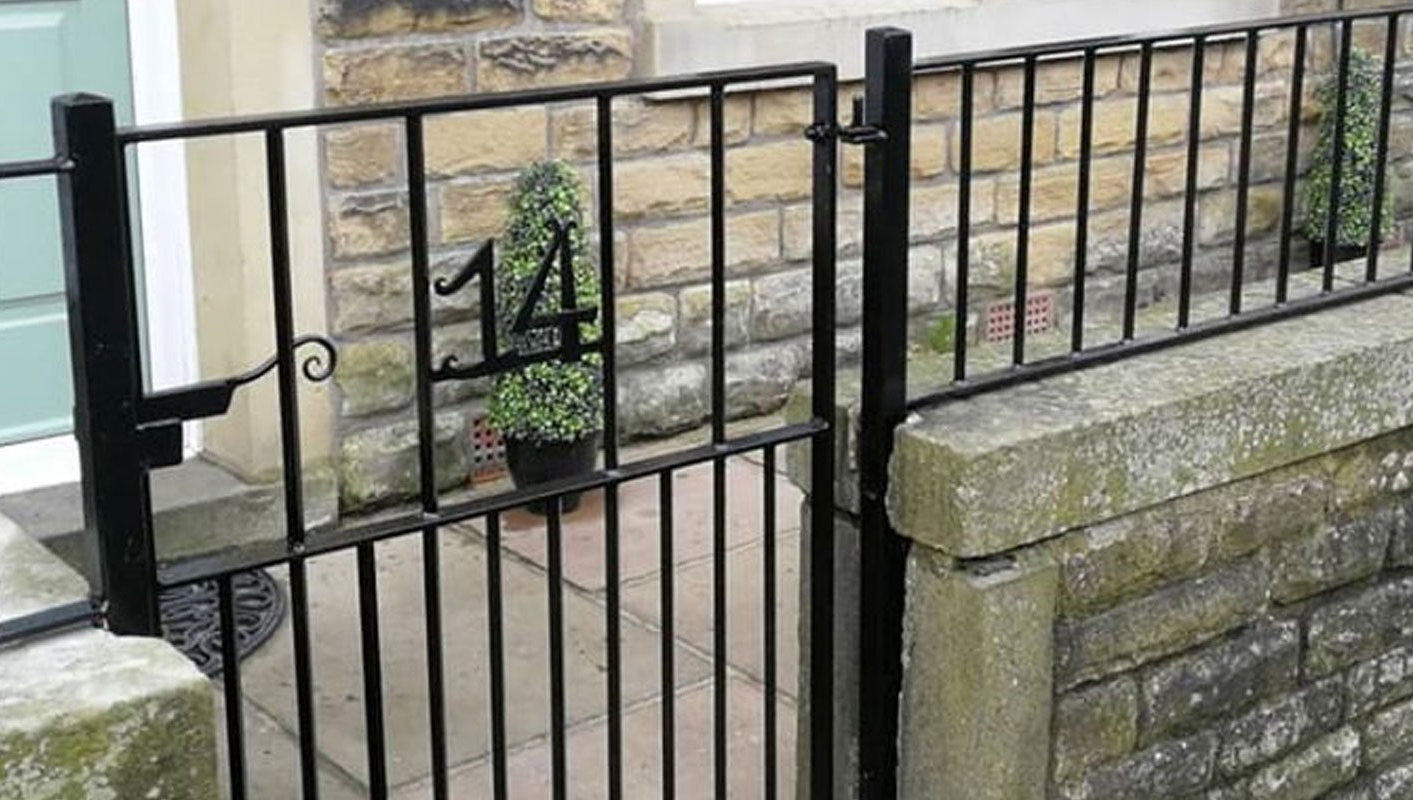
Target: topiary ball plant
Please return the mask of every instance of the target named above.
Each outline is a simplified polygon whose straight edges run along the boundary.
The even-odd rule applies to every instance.
[[[1337,247],[1348,257],[1356,257],[1371,245],[1376,246],[1391,233],[1393,218],[1389,195],[1385,191],[1380,229],[1375,236],[1372,230],[1381,102],[1382,76],[1374,57],[1356,48],[1351,54],[1344,109],[1344,132],[1337,213]],[[1304,233],[1312,245],[1311,263],[1318,263],[1322,260],[1330,209],[1336,133],[1339,76],[1331,75],[1317,89],[1317,99],[1320,109],[1320,128],[1312,163],[1306,178]]]
[[[574,363],[558,359],[514,369],[496,377],[490,399],[489,422],[506,439],[509,467],[518,485],[529,485],[593,469],[603,417],[602,359],[592,352]],[[529,297],[536,275],[555,238],[557,225],[572,225],[569,241],[574,265],[576,307],[597,307],[599,300],[598,270],[588,257],[584,232],[583,188],[577,174],[563,162],[538,162],[521,172],[511,197],[507,232],[500,242],[500,258],[495,270],[498,337],[524,355],[560,347],[558,330],[541,330],[520,334],[512,332],[513,323]],[[554,316],[562,309],[560,269],[557,260],[533,309],[534,317]],[[580,325],[580,338],[585,344],[596,341],[600,334],[597,324]],[[565,498],[565,510],[571,509],[578,498]]]

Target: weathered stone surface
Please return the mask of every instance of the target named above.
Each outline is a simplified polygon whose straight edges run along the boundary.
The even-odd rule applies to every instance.
[[[636,287],[653,287],[709,280],[712,259],[710,219],[700,218],[657,226],[631,229],[628,234],[628,259],[629,283]],[[777,263],[780,251],[780,226],[778,213],[774,209],[730,216],[726,224],[725,257],[729,268],[736,272]]]
[[[726,167],[725,184],[729,201],[733,203],[756,201],[783,201],[803,199],[810,197],[812,182],[812,144],[803,140],[784,142],[729,149],[726,153]]]
[[[1273,579],[1272,595],[1279,602],[1294,602],[1324,591],[1377,573],[1382,566],[1398,509],[1387,507],[1339,524],[1326,524],[1303,536],[1277,543],[1272,550]]]
[[[1056,533],[1339,449],[1413,422],[1406,388],[1413,380],[1413,307],[1408,299],[1390,297],[1170,350],[1141,359],[1055,378],[924,411],[898,432],[889,504],[895,526],[906,535],[961,556],[983,556],[1049,537]]]
[[[1060,614],[1064,617],[1081,617],[1101,611],[1120,601],[1142,594],[1166,582],[1192,576],[1206,564],[1210,543],[1206,537],[1180,534],[1171,510],[1162,507],[1101,524],[1067,536],[1056,545],[1056,556],[1061,572]]]
[[[1371,800],[1408,800],[1413,797],[1413,764],[1402,764],[1378,775],[1373,782],[1370,796]]]
[[[959,188],[954,182],[930,185],[915,185],[910,196],[910,238],[914,241],[921,239],[934,239],[946,231],[957,228],[959,208]],[[996,216],[995,201],[995,181],[973,180],[972,185],[971,212],[970,218],[974,226],[980,226],[993,220]]]
[[[650,436],[671,434],[697,426],[708,415],[708,373],[706,367],[698,363],[684,363],[664,367],[627,371],[619,377],[619,428],[627,436]]]
[[[1313,675],[1322,676],[1361,660],[1367,659],[1413,635],[1413,578],[1401,578],[1372,587],[1319,608],[1311,614],[1307,636],[1306,671]]]
[[[414,32],[469,31],[509,25],[520,19],[522,0],[322,0],[319,9],[319,29],[323,36],[345,38],[406,34]]]
[[[1164,742],[1120,761],[1091,770],[1076,791],[1065,796],[1067,800],[1107,800],[1111,798],[1182,798],[1206,786],[1210,777],[1217,740],[1215,734],[1205,733],[1185,739]]]
[[[1292,622],[1259,624],[1235,637],[1180,656],[1153,669],[1142,681],[1144,703],[1140,718],[1140,741],[1148,742],[1200,728],[1215,719],[1241,710],[1260,698],[1294,686],[1299,676],[1299,625]]]
[[[661,293],[654,293],[622,297],[617,300],[617,325],[616,329],[618,364],[629,365],[642,362],[671,351],[674,347],[676,339],[677,301],[673,296]]]
[[[1100,154],[1132,152],[1136,137],[1137,99],[1130,96],[1111,99],[1095,105],[1093,137],[1093,151]],[[1180,142],[1185,138],[1188,122],[1188,99],[1181,95],[1159,95],[1152,98],[1149,116],[1149,145],[1155,149],[1161,145]],[[1082,115],[1078,105],[1067,108],[1059,116],[1059,154],[1067,159],[1078,156]]]
[[[355,105],[398,100],[409,100],[462,93],[470,89],[468,63],[464,50],[460,46],[439,44],[367,49],[331,49],[324,54],[324,91],[329,103],[335,105]]]
[[[812,90],[808,88],[793,88],[754,93],[754,112],[753,131],[759,135],[800,135],[814,120],[814,103]]]
[[[977,119],[974,126],[972,164],[974,172],[987,172],[1013,169],[1020,165],[1022,115],[1017,112]],[[1054,160],[1056,153],[1056,139],[1057,119],[1053,113],[1042,112],[1035,117],[1033,163],[1040,165]],[[961,137],[955,135],[951,140],[950,164],[959,166],[961,159]]]
[[[388,183],[397,177],[401,168],[402,159],[396,127],[383,125],[365,125],[332,130],[324,137],[326,173],[330,185],[337,188],[354,188]]]
[[[349,259],[383,255],[399,252],[409,247],[408,210],[405,197],[398,194],[350,195],[338,203],[336,211],[329,217],[329,235],[331,252],[335,258]]]
[[[1363,764],[1366,769],[1379,768],[1397,759],[1404,759],[1413,749],[1413,702],[1404,702],[1373,715],[1362,728],[1365,743]]]
[[[0,765],[0,799],[29,800],[36,798],[218,798],[215,730],[210,683],[187,659],[162,639],[116,636],[100,630],[87,629],[42,639],[0,651]]]
[[[1249,559],[1216,572],[1200,576],[1128,602],[1091,617],[1058,623],[1056,633],[1057,648],[1056,679],[1060,687],[1069,687],[1085,681],[1110,675],[1201,644],[1249,621],[1261,612],[1265,597],[1266,567],[1259,559]]]
[[[784,405],[794,384],[808,368],[809,346],[808,341],[793,341],[757,347],[728,354],[726,368],[727,414],[733,418],[756,416],[773,412]]]
[[[615,167],[614,207],[617,214],[628,218],[706,210],[710,188],[710,161],[706,156],[699,154],[687,154],[666,158],[623,162]]]
[[[438,178],[485,170],[518,170],[545,156],[545,135],[547,116],[544,107],[524,107],[499,110],[464,112],[432,116],[425,118],[424,131],[427,168],[430,174]]]
[[[1198,239],[1204,245],[1216,244],[1233,240],[1235,236],[1238,195],[1234,189],[1204,194],[1199,202],[1198,225]],[[1275,230],[1280,221],[1283,201],[1283,189],[1278,185],[1252,186],[1249,191],[1246,231],[1248,236],[1252,237]]]
[[[625,0],[534,0],[534,11],[539,17],[550,20],[569,22],[610,22],[619,21],[623,15]]]
[[[415,422],[400,422],[345,434],[341,443],[339,459],[341,508],[348,511],[415,496],[419,488],[417,426]],[[434,439],[434,468],[438,488],[447,488],[463,483],[469,474],[469,438],[465,415],[454,412],[447,412],[436,416]]]
[[[1062,696],[1055,707],[1053,725],[1053,782],[1060,787],[1069,787],[1079,782],[1085,770],[1094,765],[1115,760],[1135,750],[1137,739],[1138,691],[1131,677],[1122,676],[1111,681],[1090,686]]]
[[[479,362],[483,356],[480,327],[478,322],[460,325],[440,326],[434,329],[432,340],[433,346],[433,365],[440,365],[445,357],[455,356],[462,365]],[[450,380],[436,383],[433,388],[434,403],[437,407],[452,405],[470,398],[487,394],[491,386],[491,378],[472,380]]]
[[[76,572],[61,561],[7,517],[0,515],[0,623],[56,606],[84,600],[89,594],[89,584]]]
[[[1036,72],[1035,99],[1038,104],[1045,105],[1080,100],[1083,88],[1083,72],[1081,63],[1077,58],[1039,63]],[[998,109],[1012,109],[1022,107],[1024,99],[1024,70],[1019,66],[996,71],[995,104]],[[1102,98],[1117,88],[1122,59],[1115,56],[1103,56],[1095,59],[1094,93],[1096,98]]]
[[[335,376],[342,398],[342,413],[349,416],[360,416],[403,408],[411,402],[413,391],[413,354],[408,342],[396,339],[375,339],[342,346]]]
[[[750,139],[752,123],[752,97],[746,93],[734,93],[726,96],[723,111],[723,133],[726,144],[738,144]],[[709,100],[702,99],[695,104],[696,120],[694,145],[707,148],[711,143],[711,113]]]
[[[784,258],[789,261],[802,261],[812,258],[814,253],[813,230],[813,208],[811,204],[787,206],[783,211],[782,231]],[[836,241],[840,254],[853,255],[857,253],[862,244],[863,221],[861,201],[842,199],[837,210]],[[917,186],[914,190],[914,201],[922,188]],[[914,230],[919,223],[915,218],[913,224]]]
[[[1252,777],[1248,788],[1250,800],[1315,800],[1334,788],[1353,779],[1359,769],[1360,753],[1360,739],[1355,731],[1345,728],[1316,741],[1307,748],[1284,760],[1261,770]]]
[[[689,146],[692,140],[695,115],[692,105],[686,102],[657,102],[628,97],[616,99],[613,105],[612,121],[614,154],[654,153]],[[582,105],[554,112],[550,122],[551,153],[557,158],[572,160],[596,158],[598,151],[597,110],[594,106]]]
[[[783,272],[762,277],[753,282],[753,312],[751,320],[752,338],[759,340],[779,339],[808,332],[811,324],[812,304],[810,288],[812,284],[812,271],[808,269]]]
[[[926,547],[912,549],[908,569],[909,597],[904,632],[905,669],[901,715],[899,786],[902,797],[950,797],[988,800],[1043,797],[1047,780],[1052,690],[1052,626],[1057,578],[1054,566],[1042,560],[1022,563],[1003,559],[954,569],[949,560]]]
[[[909,310],[915,312],[937,307],[941,300],[944,277],[944,263],[942,246],[935,244],[910,247],[908,259],[909,263],[908,300]]]
[[[330,276],[330,285],[334,332],[340,334],[399,327],[409,324],[412,318],[411,279],[411,265],[404,263],[334,270]],[[432,294],[432,305],[435,319],[440,322],[467,318],[478,314],[476,285],[474,281],[459,293],[448,297]],[[460,258],[438,263],[433,270],[434,278],[448,275],[460,269]]]
[[[1403,645],[1392,649],[1369,661],[1358,664],[1349,671],[1347,679],[1347,715],[1351,718],[1357,718],[1390,702],[1413,696],[1413,647]]]
[[[712,338],[711,322],[712,290],[710,286],[695,286],[684,288],[679,295],[679,317],[678,342],[685,354],[698,355],[707,352],[710,347]],[[751,289],[749,280],[728,281],[725,287],[724,339],[727,347],[737,347],[748,339],[750,321]]]
[[[501,236],[507,223],[509,198],[515,182],[509,179],[491,179],[444,184],[439,191],[440,241],[444,244],[478,241]]]
[[[631,71],[633,60],[632,34],[627,29],[605,28],[585,31],[528,33],[511,37],[482,40],[477,47],[477,84],[480,91],[503,91],[550,85],[565,85],[627,78]]]
[[[913,132],[910,171],[913,178],[920,181],[939,176],[948,170],[948,135],[946,126],[936,125],[914,125]],[[849,148],[842,151],[841,177],[845,187],[860,188],[864,185],[864,151],[859,148]]]
[[[1338,679],[1328,679],[1293,695],[1278,698],[1262,704],[1250,712],[1227,723],[1223,728],[1216,764],[1219,774],[1227,778],[1235,777],[1251,768],[1283,756],[1314,736],[1330,731],[1340,724],[1343,712],[1343,686]]]
[[[863,261],[855,260],[838,264],[836,275],[837,290],[836,295],[836,320],[840,325],[858,322],[862,316],[863,290]]]

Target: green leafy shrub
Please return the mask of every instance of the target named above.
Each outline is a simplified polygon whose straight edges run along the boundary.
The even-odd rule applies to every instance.
[[[555,223],[574,225],[569,239],[573,257],[577,307],[598,306],[600,288],[596,266],[589,260],[583,228],[582,184],[572,168],[558,161],[535,163],[521,173],[511,197],[508,229],[499,244],[499,262],[495,269],[498,337],[524,354],[559,347],[559,332],[550,330],[515,335],[510,328],[525,302],[541,264],[555,237]],[[601,431],[603,400],[602,359],[596,354],[588,354],[579,362],[552,360],[497,375],[490,400],[489,423],[507,438],[544,444],[577,442]],[[560,272],[556,263],[534,310],[535,316],[549,316],[560,312]],[[596,341],[600,334],[598,325],[580,325],[580,336],[585,343]]]
[[[1390,234],[1393,218],[1389,194],[1380,199],[1384,206],[1379,233],[1371,237],[1374,193],[1378,167],[1377,158],[1382,76],[1375,60],[1366,52],[1356,49],[1350,55],[1350,70],[1346,93],[1344,142],[1337,213],[1337,245],[1344,247],[1364,247],[1372,241],[1375,246]],[[1326,238],[1334,160],[1333,155],[1337,123],[1335,111],[1338,100],[1338,75],[1326,79],[1317,90],[1317,100],[1321,109],[1319,134],[1305,189],[1305,235],[1312,242],[1323,242]]]
[[[949,355],[953,353],[955,348],[955,336],[956,316],[952,313],[944,314],[929,328],[927,338],[929,348],[935,353]]]

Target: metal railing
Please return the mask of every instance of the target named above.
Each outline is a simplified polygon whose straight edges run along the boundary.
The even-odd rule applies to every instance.
[[[778,448],[794,442],[812,441],[813,527],[803,558],[811,571],[808,670],[809,772],[801,775],[815,797],[829,797],[833,775],[833,418],[837,146],[825,136],[813,143],[813,376],[817,386],[813,419],[746,435],[729,435],[727,382],[726,93],[731,87],[783,81],[812,85],[815,121],[836,119],[837,81],[833,65],[810,63],[668,78],[118,129],[110,102],[86,95],[55,100],[58,158],[0,168],[0,177],[59,173],[76,384],[77,431],[83,462],[87,525],[101,546],[105,623],[118,634],[159,635],[159,592],[214,581],[219,604],[229,786],[233,799],[248,795],[242,680],[235,624],[235,575],[275,565],[288,569],[300,775],[303,797],[318,795],[320,753],[316,742],[315,685],[307,563],[320,555],[356,553],[368,786],[374,797],[390,790],[375,546],[386,539],[421,534],[431,793],[448,796],[448,696],[443,668],[442,571],[437,543],[445,526],[477,519],[484,524],[487,551],[490,759],[493,796],[508,796],[507,686],[500,528],[504,512],[543,501],[547,506],[550,750],[553,797],[568,795],[562,499],[584,491],[603,490],[608,795],[623,797],[623,671],[620,622],[619,488],[631,480],[657,481],[660,491],[663,627],[661,756],[666,796],[675,793],[675,640],[672,604],[674,478],[693,465],[712,465],[713,777],[716,793],[725,794],[729,773],[727,605],[728,459],[758,453],[764,461],[762,496],[774,503]],[[570,102],[592,102],[596,115],[598,308],[564,308],[558,356],[570,360],[592,351],[601,358],[604,395],[602,468],[575,478],[445,504],[437,491],[434,386],[548,358],[543,354],[485,353],[485,363],[469,370],[434,365],[428,182],[423,125],[428,116]],[[371,121],[396,122],[404,134],[411,260],[418,479],[417,508],[324,532],[306,528],[297,382],[330,378],[338,353],[321,334],[297,334],[294,320],[285,134],[292,130]],[[630,463],[620,461],[615,319],[614,107],[619,98],[689,89],[705,94],[710,160],[710,441]],[[124,155],[139,143],[256,133],[263,136],[276,352],[271,360],[242,374],[158,393],[142,389]],[[148,470],[181,461],[183,422],[224,414],[236,390],[273,370],[278,389],[285,537],[239,549],[158,564],[147,490]],[[776,522],[773,504],[764,513],[764,618],[763,797],[775,797],[780,773],[778,728]],[[488,259],[477,253],[461,277],[435,287],[441,295],[460,288],[473,270],[488,283]],[[579,343],[578,326],[593,311],[601,324],[600,339]],[[42,614],[6,636],[27,636],[58,623]],[[494,325],[494,297],[483,291],[482,322]],[[296,351],[312,343],[323,351],[299,361]],[[72,608],[60,622],[80,620]]]

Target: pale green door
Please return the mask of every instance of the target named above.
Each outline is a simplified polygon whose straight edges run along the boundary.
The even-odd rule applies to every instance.
[[[53,178],[0,182],[0,444],[64,433],[71,429],[72,400],[59,229]],[[0,0],[0,161],[49,157],[53,152],[49,104],[52,96],[86,90],[114,98],[121,124],[132,117],[126,0]]]

